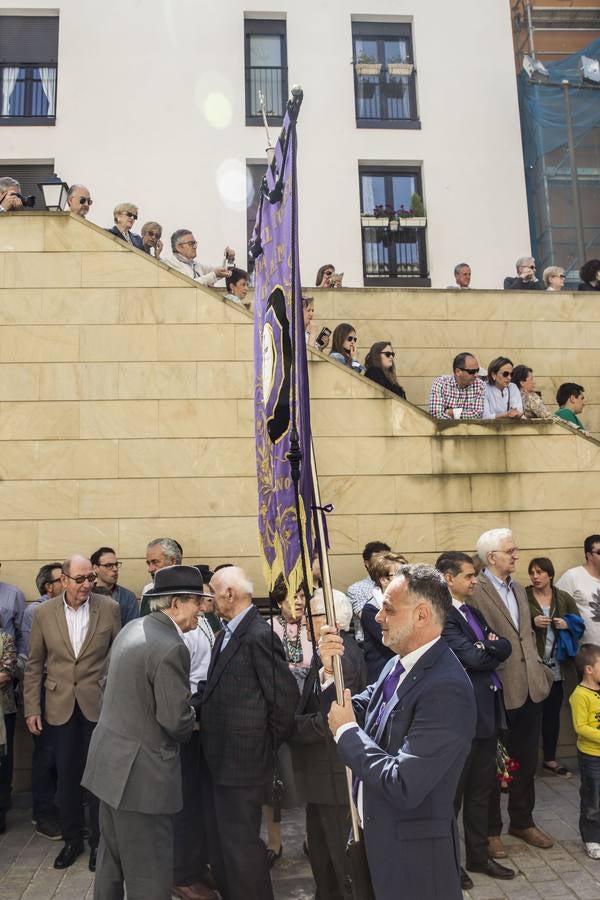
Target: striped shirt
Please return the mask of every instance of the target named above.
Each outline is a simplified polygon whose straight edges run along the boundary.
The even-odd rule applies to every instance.
[[[67,628],[73,651],[76,658],[78,657],[85,639],[88,630],[89,622],[89,602],[87,599],[80,607],[76,608],[69,606],[63,598]]]

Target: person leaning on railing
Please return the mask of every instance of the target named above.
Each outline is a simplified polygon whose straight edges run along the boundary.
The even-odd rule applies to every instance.
[[[137,248],[143,251],[143,243],[140,235],[132,233],[131,229],[138,216],[138,207],[134,204],[126,202],[118,204],[114,209],[113,214],[115,224],[110,228],[104,229],[108,232]]]
[[[11,177],[7,176],[0,179],[0,213],[9,211],[14,209],[18,209],[22,207],[21,190],[19,182]]]
[[[356,360],[358,338],[355,330],[353,326],[347,323],[340,323],[335,329],[332,336],[332,346],[329,355],[330,358],[360,373],[364,372],[364,367]]]
[[[381,341],[373,344],[365,359],[366,377],[391,391],[400,397],[406,399],[405,391],[399,383],[397,378],[394,361],[395,353],[389,341]]]
[[[512,374],[511,383],[517,387],[521,395],[523,410],[523,416],[528,419],[550,419],[552,415],[543,402],[541,397],[535,389],[535,380],[533,375],[533,371],[530,367],[521,364],[514,367]]]

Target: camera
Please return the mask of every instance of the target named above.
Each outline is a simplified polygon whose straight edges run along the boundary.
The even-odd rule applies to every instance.
[[[35,195],[24,196],[21,194],[15,194],[22,202],[22,206],[26,208],[33,208],[35,205],[36,199]]]

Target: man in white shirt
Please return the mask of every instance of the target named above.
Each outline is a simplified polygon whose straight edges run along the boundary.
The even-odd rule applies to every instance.
[[[587,536],[584,542],[584,548],[585,564],[571,568],[564,572],[554,585],[559,589],[563,590],[570,594],[576,602],[586,626],[585,632],[582,638],[582,642],[600,643],[600,533]]]
[[[211,267],[196,261],[198,243],[189,229],[179,229],[171,235],[171,245],[173,258],[167,261],[168,265],[203,285],[212,287],[219,279],[228,277],[229,269],[222,267]],[[235,258],[235,253],[230,247],[226,247],[223,254],[227,258]]]
[[[61,829],[65,845],[54,862],[54,868],[63,869],[71,866],[84,849],[84,813],[81,783],[91,736],[100,714],[103,684],[111,645],[121,626],[119,605],[111,598],[91,593],[96,578],[91,561],[82,555],[73,555],[64,561],[61,574],[63,593],[39,604],[32,621],[24,683],[24,710],[27,727],[32,734],[38,735],[47,728],[54,747],[57,771],[57,791]],[[89,820],[90,870],[95,871],[99,833],[97,800],[91,796],[88,801]],[[45,709],[42,719],[41,700],[42,684],[45,692]]]
[[[353,790],[364,831],[365,847],[375,895],[379,900],[397,900],[400,885],[403,896],[425,900],[461,900],[458,848],[459,844],[453,805],[456,787],[475,732],[476,710],[472,685],[458,660],[440,636],[452,600],[442,575],[429,565],[404,565],[388,586],[377,619],[382,629],[384,644],[398,654],[389,661],[376,684],[351,698],[349,690],[344,692],[344,705],[332,701],[328,719],[340,756],[353,773]],[[324,627],[319,644],[324,679],[333,672],[333,657],[343,655],[343,640],[329,627]],[[333,696],[332,685],[323,684],[324,704]]]

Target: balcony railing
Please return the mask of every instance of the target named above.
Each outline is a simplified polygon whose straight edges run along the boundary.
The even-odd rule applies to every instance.
[[[261,117],[261,110],[259,100],[259,91],[261,91],[264,97],[266,113],[268,117],[279,118],[283,117],[285,104],[287,97],[287,67],[246,67],[246,117]]]
[[[56,94],[57,68],[55,64],[16,64],[0,66],[0,121],[23,120],[23,125],[28,120],[43,121],[54,120],[56,113]]]
[[[362,74],[359,66],[355,66],[355,96],[356,118],[360,121],[416,121],[415,96],[415,74],[414,70],[408,75],[401,75],[391,74],[387,66],[382,65],[378,74]]]
[[[428,279],[425,237],[425,227],[400,227],[395,231],[390,230],[387,224],[379,226],[362,226],[363,265],[365,282],[377,279],[395,281]]]

